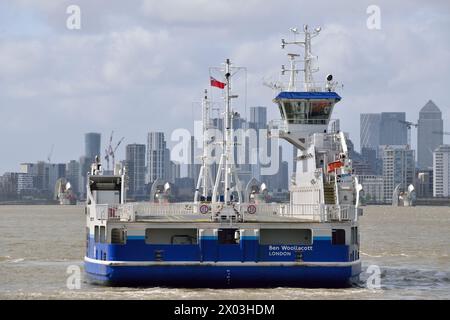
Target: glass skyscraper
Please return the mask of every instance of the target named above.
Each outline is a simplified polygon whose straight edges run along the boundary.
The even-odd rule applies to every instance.
[[[443,125],[442,114],[439,108],[430,100],[426,104],[420,111],[419,115],[417,137],[418,164],[419,168],[424,169],[431,168],[433,165],[433,151],[439,146],[443,144]]]

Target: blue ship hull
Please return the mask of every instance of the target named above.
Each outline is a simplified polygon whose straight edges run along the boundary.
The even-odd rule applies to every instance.
[[[223,265],[200,264],[196,265],[128,266],[111,266],[99,263],[85,261],[86,273],[93,282],[113,286],[142,286],[188,287],[230,288],[245,287],[323,287],[329,288],[340,287],[348,287],[358,281],[361,268],[360,262],[347,266],[259,266],[254,265],[249,266]]]
[[[349,260],[349,250],[347,245],[333,245],[330,238],[315,237],[314,244],[304,248],[309,249],[302,252],[302,262],[297,261],[295,253],[288,251],[278,250],[274,250],[282,255],[273,255],[273,245],[260,245],[256,239],[242,239],[240,245],[219,245],[216,239],[201,240],[199,245],[147,245],[143,238],[134,239],[130,237],[125,245],[118,245],[95,243],[94,238],[89,238],[88,251],[89,255],[85,258],[85,270],[88,276],[93,282],[113,286],[145,286],[225,288],[244,287],[278,287],[282,286],[295,287],[347,287],[358,280],[361,269],[359,256]],[[158,252],[164,251],[164,259],[158,261],[154,255]]]

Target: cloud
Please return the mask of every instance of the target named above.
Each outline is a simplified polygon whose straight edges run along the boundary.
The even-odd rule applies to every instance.
[[[8,120],[0,127],[0,137],[0,150],[6,150],[8,157],[2,161],[0,171],[17,169],[18,162],[44,159],[50,144],[55,143],[55,162],[79,158],[83,148],[83,132],[101,131],[105,142],[111,130],[126,137],[125,143],[145,143],[146,131],[163,129],[170,136],[170,130],[181,127],[192,128],[192,119],[200,117],[200,108],[192,101],[200,101],[204,87],[208,87],[208,67],[219,65],[228,57],[238,65],[247,67],[247,86],[237,77],[235,90],[241,95],[234,108],[245,113],[245,106],[262,105],[269,107],[269,119],[279,118],[278,110],[272,103],[273,92],[261,84],[264,77],[278,78],[280,65],[287,63],[285,53],[280,48],[280,38],[289,38],[288,29],[306,22],[314,26],[323,25],[321,35],[314,39],[313,53],[319,56],[320,70],[315,76],[318,81],[331,72],[345,87],[340,93],[344,99],[337,105],[335,117],[341,117],[341,125],[358,147],[359,125],[354,120],[362,112],[399,110],[408,112],[408,120],[415,120],[422,105],[432,98],[443,112],[444,119],[450,119],[450,103],[446,90],[447,78],[450,71],[450,44],[446,41],[450,27],[448,2],[423,3],[418,1],[404,2],[379,1],[382,15],[382,30],[372,31],[366,28],[366,10],[369,1],[316,2],[294,1],[200,1],[87,1],[19,0],[0,4],[0,18],[7,17],[0,31],[0,118]],[[79,32],[65,29],[66,6],[78,3],[82,10],[82,28]],[[212,88],[211,95],[220,102],[220,91]],[[14,23],[12,17],[15,12],[22,12],[19,22]]]

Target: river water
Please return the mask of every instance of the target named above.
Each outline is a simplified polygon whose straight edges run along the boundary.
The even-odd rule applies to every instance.
[[[450,299],[450,207],[430,207],[396,208],[388,206],[370,206],[364,208],[364,215],[361,219],[361,257],[363,261],[363,271],[360,285],[344,289],[312,289],[290,288],[258,289],[220,289],[114,288],[91,285],[82,277],[81,288],[72,290],[67,287],[68,269],[78,266],[82,268],[85,244],[84,209],[80,206],[0,206],[0,299],[291,299]],[[379,289],[368,288],[367,283],[375,284],[371,275],[378,267],[381,273]]]

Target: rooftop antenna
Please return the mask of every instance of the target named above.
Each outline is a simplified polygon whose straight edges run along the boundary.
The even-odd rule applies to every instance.
[[[288,53],[289,58],[290,62],[290,69],[286,69],[283,64],[281,71],[283,76],[286,71],[290,72],[290,78],[288,87],[288,91],[292,91],[296,90],[295,85],[295,78],[296,74],[300,71],[304,71],[304,90],[307,92],[314,90],[314,82],[312,74],[318,71],[318,68],[312,68],[312,60],[317,57],[312,55],[311,50],[311,39],[317,36],[321,32],[321,27],[317,27],[311,32],[308,25],[304,25],[302,33],[296,28],[290,28],[290,30],[294,35],[294,41],[287,41],[284,39],[281,40],[281,48],[283,49],[289,45],[298,45],[304,47],[304,65],[303,69],[296,69],[296,58],[299,54],[292,53]],[[304,34],[304,40],[300,41],[296,40],[296,35]]]

